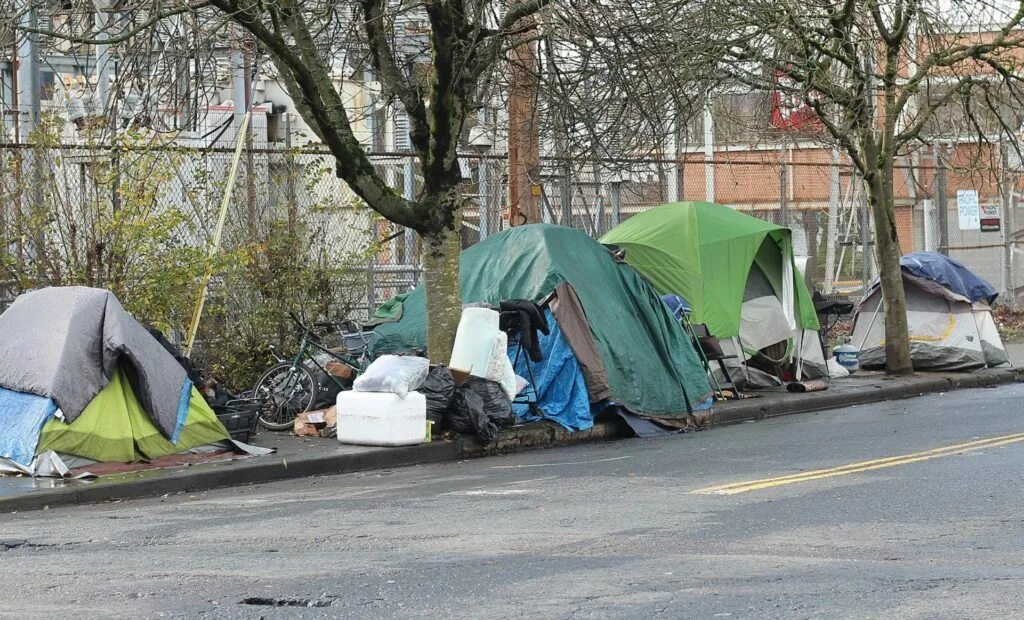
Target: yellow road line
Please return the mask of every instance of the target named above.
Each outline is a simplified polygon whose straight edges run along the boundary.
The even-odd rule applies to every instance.
[[[858,462],[836,467],[799,473],[785,476],[732,483],[693,490],[690,494],[706,494],[729,495],[833,477],[875,470],[923,461],[946,456],[950,456],[977,449],[995,447],[1024,441],[1024,433],[1015,434],[979,440],[903,455]]]

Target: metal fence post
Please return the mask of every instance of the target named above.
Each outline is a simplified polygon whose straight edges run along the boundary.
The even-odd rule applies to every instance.
[[[561,222],[559,222],[562,226],[573,227],[573,195],[572,170],[567,160],[563,164],[562,169],[560,195],[561,211]]]
[[[405,260],[412,272],[413,285],[415,286],[418,282],[419,275],[415,233],[412,229],[407,228],[404,232],[404,239],[405,245],[404,250]],[[412,155],[405,158],[403,171],[404,189],[403,193],[406,200],[411,201],[415,200],[415,163]]]
[[[785,227],[789,227],[788,214],[788,170],[786,158],[786,147],[784,144],[781,149],[780,166],[780,193],[779,224]]]
[[[714,116],[712,110],[712,103],[709,99],[705,106],[704,113],[704,139],[705,193],[705,200],[712,203],[715,202],[715,191],[716,183],[715,178],[714,143]]]
[[[614,179],[610,184],[611,216],[611,222],[609,228],[613,228],[617,226],[621,223],[621,209],[622,205],[621,194],[622,181],[618,179]]]
[[[826,232],[826,257],[824,287],[827,292],[833,292],[835,285],[836,267],[835,263],[837,242],[842,230],[840,219],[840,210],[842,199],[840,164],[840,156],[837,150],[833,148],[831,152],[829,196],[828,226]]]
[[[487,160],[482,158],[478,162],[478,192],[480,196],[479,207],[479,220],[478,227],[479,237],[481,241],[490,236],[491,202],[490,173]]]
[[[934,252],[936,244],[935,240],[936,234],[936,211],[933,200],[929,199],[923,199],[923,218],[924,240],[924,251],[929,252]]]
[[[678,128],[674,112],[670,122],[668,139],[669,141],[668,148],[666,149],[671,160],[665,172],[666,178],[666,202],[673,203],[679,200],[678,168],[679,156],[679,147]]]
[[[943,146],[936,147],[935,163],[936,167],[935,176],[936,189],[935,193],[936,197],[936,207],[938,218],[938,251],[943,254],[948,255],[948,249],[949,245],[948,236],[948,222],[947,187],[946,164],[943,155]]]
[[[871,273],[870,265],[872,248],[871,250],[869,237],[870,231],[870,223],[867,193],[865,190],[861,195],[860,215],[859,219],[861,242],[861,257],[862,285],[865,291],[870,283]]]

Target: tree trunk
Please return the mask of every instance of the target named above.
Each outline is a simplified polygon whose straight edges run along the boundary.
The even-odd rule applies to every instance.
[[[423,234],[423,250],[422,261],[424,273],[428,355],[432,362],[448,364],[450,360],[458,324],[461,316],[460,269],[461,235],[461,212],[458,211],[452,225],[443,228],[440,233]]]
[[[901,253],[896,224],[892,176],[893,170],[890,164],[874,174],[867,182],[868,195],[875,221],[875,242],[882,296],[885,306],[885,336],[886,370],[888,375],[910,375],[913,371],[910,350],[906,302],[899,260]]]

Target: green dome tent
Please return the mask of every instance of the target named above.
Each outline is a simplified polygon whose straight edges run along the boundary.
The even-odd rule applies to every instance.
[[[579,230],[545,224],[514,227],[476,244],[461,254],[461,289],[463,303],[483,302],[493,304],[510,299],[526,299],[539,302],[555,297],[551,305],[556,320],[580,363],[592,404],[608,398],[637,414],[666,418],[685,416],[711,396],[708,380],[694,349],[654,289],[627,265],[616,262],[608,250]],[[424,348],[426,340],[424,293],[422,285],[403,300],[400,314],[392,307],[390,314],[401,319],[376,326],[375,353],[409,351]]]
[[[795,265],[789,229],[747,215],[725,206],[702,202],[681,202],[662,205],[631,217],[603,237],[602,243],[615,245],[625,250],[625,261],[647,277],[660,293],[681,295],[693,308],[692,321],[706,325],[721,340],[738,338],[743,348],[755,351],[776,343],[799,339],[800,356],[825,369],[816,334],[819,325],[810,294]]]

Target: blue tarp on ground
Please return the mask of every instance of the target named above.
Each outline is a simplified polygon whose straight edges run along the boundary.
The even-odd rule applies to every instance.
[[[544,413],[543,418],[552,420],[571,430],[585,430],[594,426],[587,387],[577,359],[562,334],[556,320],[549,310],[544,310],[550,329],[550,335],[538,334],[543,359],[539,362],[529,362],[530,368],[527,368],[528,357],[525,351],[517,353],[519,348],[517,343],[510,344],[509,354],[513,362],[516,374],[529,380],[531,368],[536,385],[527,387],[521,396],[532,396],[535,388],[537,405]],[[527,404],[513,404],[517,418],[525,422],[541,419]]]
[[[901,268],[912,275],[934,281],[952,291],[969,299],[972,303],[981,300],[991,304],[999,294],[990,283],[975,274],[959,262],[941,254],[932,252],[917,252],[904,255],[900,260]]]
[[[0,457],[4,457],[21,465],[28,465],[33,460],[43,426],[56,412],[57,407],[52,399],[42,396],[0,388],[0,452]]]

